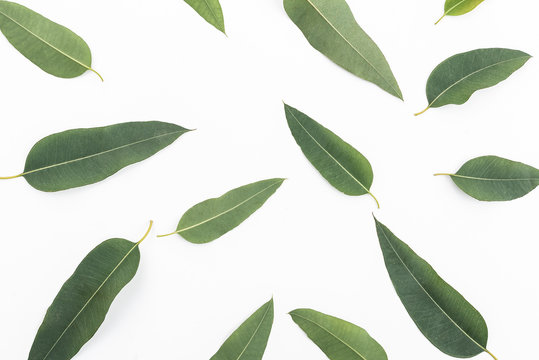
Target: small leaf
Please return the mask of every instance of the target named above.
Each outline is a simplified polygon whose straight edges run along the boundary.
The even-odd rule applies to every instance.
[[[313,47],[338,65],[355,75],[365,80],[372,82],[387,92],[403,100],[401,91],[386,59],[377,45],[363,30],[357,23],[346,1],[342,0],[284,0],[284,7],[289,17],[299,28]]]
[[[0,179],[9,179],[23,176],[31,186],[41,191],[54,192],[96,183],[114,174],[126,166],[146,159],[172,143],[180,136],[189,130],[175,124],[153,121],[148,122],[131,122],[96,128],[70,130],[48,136],[36,143],[27,156],[24,172],[19,175]]]
[[[185,0],[186,3],[190,5],[193,9],[209,23],[222,32],[226,34],[225,29],[224,19],[221,6],[218,0]]]
[[[456,16],[465,14],[471,11],[485,0],[446,0],[444,10],[444,15],[435,23],[438,24],[446,15],[452,16]]]
[[[539,170],[523,163],[517,162],[494,156],[483,156],[468,161],[460,168],[456,174],[434,174],[437,175],[448,175],[461,190],[475,199],[483,201],[510,201],[524,196],[539,186]]]
[[[494,86],[507,78],[526,63],[532,57],[522,51],[498,48],[480,49],[452,56],[437,66],[431,74],[427,82],[426,92],[429,104],[427,108],[415,115],[419,115],[425,112],[430,108],[440,107],[449,104],[455,104],[460,105],[464,103],[478,90]]]
[[[275,192],[280,187],[284,180],[276,178],[260,181],[237,188],[230,191],[218,198],[214,198],[206,200],[192,207],[183,215],[178,224],[176,231],[170,234],[162,235],[158,235],[161,237],[178,234],[188,241],[198,244],[207,243],[216,239],[238,226],[262,206]]]
[[[140,258],[139,245],[147,236],[151,230],[152,222],[143,239],[136,243],[123,239],[118,238],[106,240],[91,251],[83,260],[72,275],[64,284],[48,310],[36,336],[29,355],[29,360],[67,360],[75,356],[85,343],[90,340],[102,324],[113,301],[124,286],[128,284],[137,272]]]
[[[357,196],[368,194],[374,198],[378,206],[378,201],[369,190],[373,181],[373,172],[369,161],[358,151],[335,134],[312,119],[305,114],[285,104],[285,112],[289,127],[297,143],[307,158],[326,180],[338,190],[348,195]]]
[[[273,299],[261,307],[244,322],[224,343],[214,356],[209,360],[261,360],[265,351],[273,323],[274,315]]]
[[[293,320],[307,335],[327,356],[331,360],[387,360],[387,356],[383,348],[363,329],[351,323],[310,309],[297,309],[290,313]]]
[[[484,352],[491,353],[486,350],[488,334],[486,323],[480,313],[459,293],[442,279],[428,263],[420,257],[407,245],[399,239],[386,227],[375,219],[378,236],[387,269],[394,287],[403,304],[414,322],[426,338],[441,351],[451,356],[462,358],[469,358]]]
[[[17,3],[5,1],[0,1],[0,29],[12,45],[22,54],[32,62],[46,72],[55,76],[63,78],[74,78],[89,70],[93,71],[103,80],[99,74],[91,68],[91,52],[84,40],[70,30]]]

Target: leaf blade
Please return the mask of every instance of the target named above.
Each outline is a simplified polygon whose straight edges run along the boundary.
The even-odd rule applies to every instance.
[[[346,1],[342,0],[284,0],[285,10],[290,18],[299,28],[313,47],[338,65],[357,76],[378,85],[381,89],[402,100],[402,93],[385,57],[379,48],[357,23]]]
[[[203,18],[210,24],[226,35],[224,19],[221,6],[219,0],[184,0],[189,5]]]

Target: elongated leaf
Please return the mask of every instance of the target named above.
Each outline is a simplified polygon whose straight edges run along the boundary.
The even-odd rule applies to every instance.
[[[495,156],[483,156],[468,161],[458,170],[456,174],[435,174],[438,175],[448,175],[462,191],[478,200],[485,201],[507,201],[519,198],[527,194],[539,186],[539,170],[526,164],[509,160]]]
[[[420,115],[429,109],[451,104],[461,105],[467,101],[475,91],[493,86],[506,79],[514,72],[524,65],[532,57],[522,51],[498,48],[480,49],[452,56],[437,66],[433,71],[428,79],[426,91],[429,104],[427,108],[416,115]]]
[[[148,234],[151,229],[151,225],[144,237],[137,243],[118,238],[106,240],[91,251],[83,260],[72,275],[64,284],[48,310],[36,336],[29,355],[29,360],[67,360],[72,358],[94,335],[104,320],[112,302],[125,285],[129,283],[136,273],[140,259],[139,245]]]
[[[19,4],[6,1],[0,1],[0,29],[12,45],[22,54],[32,62],[46,72],[55,76],[63,78],[71,78],[76,77],[88,70],[94,71],[101,79],[101,76],[91,68],[91,52],[84,40],[68,29]]]
[[[275,192],[280,187],[284,180],[276,178],[256,182],[232,190],[218,198],[214,198],[206,200],[192,207],[183,215],[178,224],[176,231],[170,234],[164,235],[160,235],[160,237],[174,234],[178,234],[190,242],[199,244],[211,242],[238,226],[263,205]]]
[[[31,186],[42,191],[53,192],[95,183],[105,179],[128,165],[144,160],[169,145],[186,132],[190,131],[178,125],[154,121],[140,122],[123,123],[99,128],[81,129],[70,130],[48,136],[36,143],[27,156],[24,172],[18,176],[0,178],[7,179],[23,176]]]
[[[386,227],[375,219],[378,236],[387,269],[394,287],[403,304],[411,317],[420,330],[431,343],[443,352],[454,357],[465,358],[472,357],[486,351],[488,332],[486,324],[480,313],[460,294],[442,279],[428,263],[420,257],[407,245],[399,239]]]
[[[293,320],[307,335],[327,356],[331,360],[387,360],[387,356],[383,348],[363,329],[351,323],[310,309],[297,309],[290,313]]]
[[[456,16],[465,14],[471,11],[485,0],[446,0],[444,8],[444,15],[435,23],[438,24],[446,15],[452,16]]]
[[[244,322],[224,343],[214,356],[209,360],[261,360],[265,351],[273,323],[274,313],[273,299],[261,307]]]
[[[284,7],[289,17],[303,33],[312,46],[338,65],[355,75],[377,85],[387,92],[401,99],[403,98],[401,91],[386,59],[377,45],[363,30],[357,23],[346,1],[342,0],[284,0]]]
[[[307,158],[326,180],[338,190],[348,195],[357,196],[369,194],[378,202],[369,190],[373,181],[373,172],[369,161],[358,151],[335,134],[312,119],[305,114],[285,104],[285,112],[289,127],[297,143]]]
[[[188,4],[196,11],[209,23],[222,32],[226,34],[225,29],[224,19],[221,6],[218,0],[184,0]]]

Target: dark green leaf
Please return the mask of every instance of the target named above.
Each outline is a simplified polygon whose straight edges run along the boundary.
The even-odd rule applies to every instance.
[[[433,71],[428,79],[426,91],[429,104],[427,108],[416,115],[420,115],[429,109],[443,106],[449,104],[455,104],[460,105],[464,103],[478,90],[491,87],[506,79],[514,72],[524,65],[532,57],[522,51],[498,48],[480,49],[452,56],[437,66]]]
[[[378,202],[369,190],[373,181],[373,175],[372,168],[368,160],[358,151],[335,134],[312,119],[305,114],[285,104],[285,111],[288,124],[293,136],[307,158],[326,180],[338,190],[348,195],[356,196],[369,194]]]
[[[465,14],[471,11],[485,0],[446,0],[444,8],[444,15],[435,23],[438,24],[446,15],[452,16],[456,16]]]
[[[488,331],[485,321],[479,312],[460,294],[442,279],[428,263],[420,257],[407,245],[399,239],[386,227],[375,219],[378,236],[387,269],[394,287],[404,306],[419,329],[430,342],[443,352],[454,357],[465,358],[472,357],[486,351]]]
[[[274,315],[273,299],[261,307],[242,324],[224,343],[214,356],[209,360],[261,360],[265,351],[272,327]]]
[[[184,0],[188,4],[196,11],[209,23],[222,32],[226,34],[225,29],[224,19],[221,6],[218,0]]]
[[[311,45],[338,65],[359,77],[375,84],[389,93],[401,99],[403,98],[401,91],[386,59],[376,44],[363,30],[357,23],[346,1],[342,0],[284,0],[284,7],[289,17],[303,33]]]
[[[19,4],[6,1],[0,1],[0,29],[12,45],[27,58],[47,73],[63,78],[71,78],[76,77],[88,70],[94,71],[101,79],[101,76],[91,68],[91,52],[84,40],[68,29]]]
[[[276,178],[260,181],[237,188],[230,191],[218,198],[214,198],[206,200],[192,207],[182,216],[175,232],[165,235],[160,235],[160,237],[174,234],[178,234],[190,242],[199,244],[211,242],[238,226],[263,205],[275,192],[280,187],[284,180]]]
[[[478,200],[485,201],[507,201],[519,198],[527,194],[539,186],[539,170],[523,163],[517,162],[494,156],[483,156],[471,160],[467,162],[460,168],[456,174],[435,174],[438,175],[446,175],[450,176],[457,186],[467,194]]]
[[[290,313],[293,320],[307,335],[327,356],[331,360],[387,360],[387,356],[383,348],[363,329],[351,323],[310,309],[297,309]]]
[[[91,251],[83,260],[72,275],[64,284],[48,310],[36,336],[29,355],[29,360],[67,360],[75,356],[82,346],[92,338],[104,320],[112,302],[125,285],[129,283],[136,273],[140,258],[139,245],[148,234],[151,228],[151,224],[145,236],[137,243],[118,238],[106,240]]]
[[[27,156],[24,173],[15,177],[24,176],[30,185],[41,191],[53,192],[95,183],[105,179],[128,165],[141,161],[153,155],[173,142],[181,135],[189,130],[174,124],[153,121],[149,122],[135,122],[118,124],[99,128],[81,129],[70,130],[48,136],[36,143]]]

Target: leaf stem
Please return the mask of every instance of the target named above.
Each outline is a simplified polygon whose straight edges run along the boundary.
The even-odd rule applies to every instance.
[[[455,174],[443,173],[438,173],[434,174],[434,176],[452,176]]]
[[[103,83],[104,81],[104,80],[102,76],[95,70],[93,68],[89,67],[88,69],[93,72],[100,78]]]
[[[369,191],[368,193],[375,201],[377,205],[378,209],[380,209],[380,204],[377,198]]]
[[[24,173],[19,174],[14,176],[4,177],[0,177],[0,180],[4,180],[13,179],[20,177],[24,175]]]
[[[170,236],[176,234],[177,234],[183,230],[178,230],[171,233],[162,235],[157,235],[158,238]]]
[[[428,106],[422,111],[414,114],[414,116],[418,116],[424,113],[428,110],[430,109],[430,105]]]
[[[446,11],[442,16],[435,24],[436,25],[444,18],[446,18],[444,17],[448,14],[447,13]]]
[[[152,228],[153,224],[153,220],[150,220],[150,223],[148,228],[146,232],[142,238],[136,243],[137,247],[139,245],[146,239],[150,232]]]
[[[489,350],[485,349],[485,352],[491,356],[494,360],[498,360]]]

